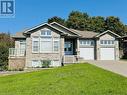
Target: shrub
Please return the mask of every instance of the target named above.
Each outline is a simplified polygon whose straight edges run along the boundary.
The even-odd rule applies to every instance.
[[[49,68],[51,64],[51,60],[43,60],[41,61],[42,65],[42,68]]]

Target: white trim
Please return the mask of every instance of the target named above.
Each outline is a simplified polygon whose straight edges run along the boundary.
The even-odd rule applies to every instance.
[[[49,23],[51,24],[49,25],[56,24],[61,27],[69,31],[70,32],[79,36],[82,36],[77,33],[72,32],[71,30],[64,26],[56,22],[51,22],[53,23]]]
[[[38,37],[36,36],[34,37],[33,35],[32,40],[32,53],[59,53],[60,51],[60,37],[51,37],[53,36],[50,37],[51,39],[52,48],[51,51],[41,51],[41,38],[43,37],[39,36]],[[33,51],[33,41],[38,41],[38,43],[39,45],[38,44],[39,48],[38,52]],[[54,41],[57,40],[58,42],[58,51],[54,51]],[[34,39],[36,37],[39,39]],[[56,38],[57,38],[57,39],[56,40]]]
[[[108,32],[111,32],[109,33],[113,34],[118,37],[122,37],[121,36],[109,30],[106,31],[95,36],[98,37],[99,37]]]
[[[115,40],[100,40],[100,45],[109,46],[115,45]],[[111,43],[111,41],[112,41],[112,42]],[[101,43],[102,42],[104,43]],[[106,43],[105,44],[105,42],[106,42]],[[110,43],[109,44],[109,42],[110,42]]]
[[[94,46],[95,45],[95,41],[93,40],[80,40],[79,43],[80,41],[79,45],[82,46]],[[82,42],[82,43],[81,44],[81,42]],[[84,44],[84,42],[85,42],[85,43]],[[93,43],[93,44],[92,45],[92,43]]]
[[[32,37],[32,53],[39,53],[40,49],[39,47],[40,47],[39,41],[40,43],[39,37],[35,36],[37,37]],[[33,42],[35,41],[38,41],[38,51],[34,51],[33,48],[33,44],[34,46]],[[38,39],[35,39],[36,38]]]
[[[37,28],[41,27],[45,25],[49,26],[54,29],[61,32],[62,33],[66,35],[68,34],[63,31],[54,27],[47,23],[43,23],[45,24],[41,24],[27,30],[22,33],[26,33],[31,31]]]
[[[52,35],[52,31],[50,29],[46,28],[42,29],[40,31],[40,36],[45,37],[51,37]],[[49,35],[48,36],[47,31],[49,32],[50,30],[51,35]],[[45,32],[46,34],[47,35],[42,35],[42,32]]]
[[[69,44],[72,45],[71,47],[71,51],[66,51],[64,50],[66,56],[67,55],[72,55],[73,53],[73,46],[73,42],[69,41],[66,41],[64,45],[64,49],[65,49],[65,44]]]

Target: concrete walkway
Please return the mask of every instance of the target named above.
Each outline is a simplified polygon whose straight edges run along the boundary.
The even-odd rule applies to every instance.
[[[127,77],[127,61],[85,61],[93,65],[97,66],[106,70],[109,70],[110,71],[121,75]]]

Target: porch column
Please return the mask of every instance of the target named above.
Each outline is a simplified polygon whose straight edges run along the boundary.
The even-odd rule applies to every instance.
[[[118,38],[115,42],[115,51],[116,49],[115,55],[115,59],[118,60],[119,60],[119,43]]]
[[[60,51],[62,57],[64,54],[64,41],[65,41],[64,37],[61,37],[61,41],[60,46],[61,46]]]
[[[96,59],[95,57],[96,60],[100,60],[100,48],[99,39],[96,39],[96,43],[95,52]]]
[[[76,53],[77,51],[77,56],[80,56],[80,45],[79,38],[77,38],[77,46]]]

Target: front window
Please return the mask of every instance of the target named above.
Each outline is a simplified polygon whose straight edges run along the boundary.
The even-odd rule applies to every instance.
[[[32,51],[34,52],[38,52],[39,50],[39,38],[33,38],[32,45]]]
[[[51,30],[47,29],[43,29],[42,31],[41,29],[41,36],[51,36]]]
[[[33,37],[32,42],[32,47],[33,53],[40,53],[38,52],[43,53],[49,53],[58,52],[59,50],[59,49],[60,45],[59,47],[60,41],[59,43],[60,40],[58,36],[58,38],[50,37],[45,37],[47,36],[43,37],[45,36],[42,36],[38,37]]]
[[[42,37],[40,39],[40,52],[52,52],[52,38],[50,37],[44,37],[46,38]]]
[[[53,44],[54,48],[54,51],[59,51],[59,38],[54,38],[54,46]]]
[[[25,40],[21,40],[20,43],[20,49],[26,49],[26,41]]]

